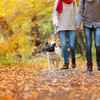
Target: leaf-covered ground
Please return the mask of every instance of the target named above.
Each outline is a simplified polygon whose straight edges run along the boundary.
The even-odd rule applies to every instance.
[[[77,60],[77,68],[73,69],[71,67],[67,70],[59,70],[53,71],[55,70],[50,71],[46,70],[48,69],[48,64],[46,61],[42,63],[38,64],[34,63],[35,64],[24,64],[8,66],[0,66],[0,100],[100,100],[100,73],[97,69],[95,60],[94,62],[94,71],[91,73],[85,72],[86,68],[86,61],[82,60]],[[62,67],[62,61],[60,64],[60,67]]]

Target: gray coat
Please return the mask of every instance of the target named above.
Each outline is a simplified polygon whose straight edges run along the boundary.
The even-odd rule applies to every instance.
[[[77,21],[77,26],[81,26],[81,22],[83,19],[83,25],[90,28],[93,26],[94,26],[94,28],[100,27],[100,0],[85,0],[84,8],[83,5],[83,0],[80,0],[79,7],[79,9]]]

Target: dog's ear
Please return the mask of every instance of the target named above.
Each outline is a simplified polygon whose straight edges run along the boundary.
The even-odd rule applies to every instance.
[[[54,48],[56,45],[56,43],[54,43],[53,46]]]
[[[48,44],[48,42],[46,42],[46,47]]]

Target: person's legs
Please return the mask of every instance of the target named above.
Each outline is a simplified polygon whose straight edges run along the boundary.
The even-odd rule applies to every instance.
[[[98,70],[100,70],[100,26],[98,29],[97,27],[94,31],[95,44],[96,50],[96,58],[97,62]]]
[[[70,50],[70,54],[72,58],[75,57],[75,31],[73,30],[69,30],[68,33],[68,38]]]
[[[66,31],[60,31],[59,33],[60,41],[61,39],[62,51],[64,59],[64,62],[69,62],[68,56],[67,45],[66,35],[67,35]]]
[[[92,71],[92,55],[91,51],[92,45],[92,28],[89,28],[84,26],[84,32],[86,44],[86,51],[87,65],[87,69],[88,71]]]
[[[62,67],[65,67],[61,69],[68,69],[69,61],[68,57],[67,44],[67,40],[66,39],[67,35],[67,31],[59,31],[59,35],[61,42],[62,47],[62,51],[64,59],[65,65]]]
[[[68,33],[68,37],[70,50],[70,54],[72,58],[72,68],[75,68],[76,67],[75,60],[75,30],[69,30]]]

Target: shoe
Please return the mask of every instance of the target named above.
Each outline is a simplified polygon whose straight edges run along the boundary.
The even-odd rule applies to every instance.
[[[73,56],[72,61],[72,68],[75,68],[76,67],[75,58]]]
[[[62,70],[70,68],[69,67],[69,62],[65,62],[62,68],[60,69]]]
[[[100,71],[100,65],[98,68],[98,71]]]
[[[92,68],[93,64],[91,63],[87,63],[87,71],[92,72]]]
[[[100,71],[100,60],[97,60],[98,71]]]

